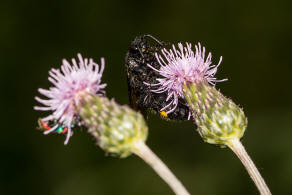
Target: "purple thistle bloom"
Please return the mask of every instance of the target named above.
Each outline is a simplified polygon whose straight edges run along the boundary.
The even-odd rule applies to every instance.
[[[76,112],[76,107],[79,102],[80,94],[83,92],[95,94],[104,94],[103,90],[106,86],[106,84],[101,84],[101,80],[102,74],[104,70],[104,60],[105,59],[101,58],[101,67],[92,60],[93,59],[82,58],[81,54],[78,54],[79,63],[78,64],[74,58],[72,60],[72,66],[65,58],[62,62],[61,70],[59,69],[50,69],[49,74],[48,80],[55,86],[49,88],[49,90],[40,88],[38,90],[41,94],[47,97],[49,99],[42,99],[38,97],[34,98],[45,106],[35,106],[34,109],[44,111],[51,111],[53,113],[42,119],[44,121],[56,121],[61,124],[68,128],[66,139],[64,144],[66,145],[73,133],[71,129],[72,125],[75,119],[78,115]],[[58,124],[49,130],[44,132],[44,134],[48,134],[54,131],[58,126]]]
[[[218,80],[214,77],[220,64],[222,60],[221,56],[218,65],[212,65],[211,57],[212,57],[210,52],[205,60],[205,47],[202,48],[200,44],[195,45],[196,52],[194,53],[191,48],[193,46],[189,43],[186,43],[186,47],[182,46],[184,45],[180,43],[178,45],[179,51],[173,44],[173,48],[168,51],[165,48],[161,50],[163,57],[156,53],[156,58],[160,66],[159,70],[155,68],[148,64],[149,67],[160,74],[163,78],[157,78],[158,83],[154,84],[144,83],[154,89],[150,90],[155,93],[163,93],[167,91],[168,95],[165,102],[170,102],[160,111],[166,110],[166,114],[173,112],[176,108],[178,104],[179,98],[184,98],[183,90],[183,86],[189,83],[196,83],[205,81],[213,85],[217,82],[224,81],[228,79]]]

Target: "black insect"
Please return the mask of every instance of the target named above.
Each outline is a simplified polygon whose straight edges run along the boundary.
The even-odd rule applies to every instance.
[[[164,118],[174,120],[187,120],[189,115],[189,110],[185,103],[183,99],[179,99],[178,107],[171,113],[167,114],[165,110],[160,110],[167,105],[166,98],[168,93],[156,93],[152,92],[150,86],[145,85],[144,82],[151,84],[157,83],[156,79],[160,77],[158,72],[155,71],[146,65],[148,64],[157,69],[161,68],[157,60],[156,61],[155,53],[160,51],[160,50],[165,47],[169,45],[158,40],[154,37],[150,35],[142,35],[135,38],[130,47],[126,55],[125,63],[127,76],[129,97],[130,101],[130,105],[136,110],[140,110],[145,115],[147,110],[150,110],[158,114]]]

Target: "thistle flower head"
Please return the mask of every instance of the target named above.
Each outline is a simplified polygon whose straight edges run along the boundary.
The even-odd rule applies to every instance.
[[[208,54],[207,58],[205,58],[205,47],[202,48],[200,44],[195,45],[195,54],[192,50],[192,46],[190,43],[186,43],[186,46],[182,46],[184,45],[180,43],[178,45],[178,51],[173,44],[173,48],[169,50],[165,49],[165,48],[161,50],[163,56],[156,53],[156,57],[158,62],[161,66],[159,70],[155,68],[148,64],[148,66],[159,73],[162,77],[156,79],[158,82],[154,84],[144,83],[152,88],[151,91],[155,93],[162,93],[167,92],[167,96],[166,101],[169,103],[161,110],[166,110],[166,113],[170,113],[174,111],[178,105],[179,97],[184,98],[183,91],[183,86],[189,83],[197,83],[206,81],[213,85],[217,82],[224,81],[225,80],[218,80],[214,77],[221,62],[222,56],[217,65],[212,65],[211,57],[212,57],[211,53]]]
[[[104,93],[103,89],[106,87],[106,84],[101,84],[101,79],[104,68],[104,58],[101,59],[101,67],[92,60],[93,59],[82,58],[81,54],[78,54],[79,63],[74,59],[72,59],[72,66],[68,61],[64,59],[62,63],[61,69],[54,69],[54,68],[49,71],[49,75],[48,80],[54,85],[48,89],[49,90],[40,88],[37,90],[48,99],[42,99],[36,96],[35,99],[44,106],[35,106],[34,109],[44,111],[52,111],[52,113],[46,117],[41,120],[43,121],[55,121],[60,124],[68,128],[65,144],[67,144],[71,135],[72,135],[72,129],[71,131],[72,124],[78,115],[76,111],[76,107],[79,103],[80,95],[85,93],[100,94]],[[47,134],[54,131],[59,125],[57,124],[49,130],[44,132]]]

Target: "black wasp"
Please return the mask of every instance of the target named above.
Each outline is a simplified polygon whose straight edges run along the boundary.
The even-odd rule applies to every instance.
[[[172,112],[168,114],[163,110],[160,109],[167,105],[166,98],[168,93],[157,93],[151,92],[150,86],[145,85],[144,82],[148,83],[153,84],[157,83],[156,79],[160,77],[158,72],[155,71],[146,65],[148,64],[159,70],[160,66],[156,59],[155,54],[156,52],[160,52],[161,49],[169,45],[165,43],[160,41],[151,35],[142,35],[136,37],[134,41],[132,42],[128,52],[127,51],[125,62],[127,76],[128,86],[128,91],[129,95],[130,103],[133,109],[142,111],[143,115],[148,109],[158,114],[164,118],[175,120],[187,120],[189,115],[189,110],[185,103],[183,99],[180,99],[177,108]]]

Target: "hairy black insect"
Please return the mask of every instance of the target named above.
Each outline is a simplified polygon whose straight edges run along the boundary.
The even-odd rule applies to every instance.
[[[131,44],[129,50],[126,55],[125,63],[127,76],[129,97],[130,101],[130,105],[136,110],[140,110],[144,115],[148,109],[158,114],[164,118],[174,120],[188,120],[189,110],[185,103],[183,99],[179,99],[178,107],[172,112],[166,115],[166,111],[161,109],[167,105],[166,98],[168,93],[157,93],[151,92],[150,87],[144,84],[144,82],[148,83],[153,84],[157,83],[156,79],[160,77],[158,73],[146,65],[149,64],[155,68],[159,70],[160,66],[156,59],[155,54],[156,52],[160,52],[162,48],[167,46],[167,44],[158,40],[150,35],[142,35],[135,38],[135,39]]]

